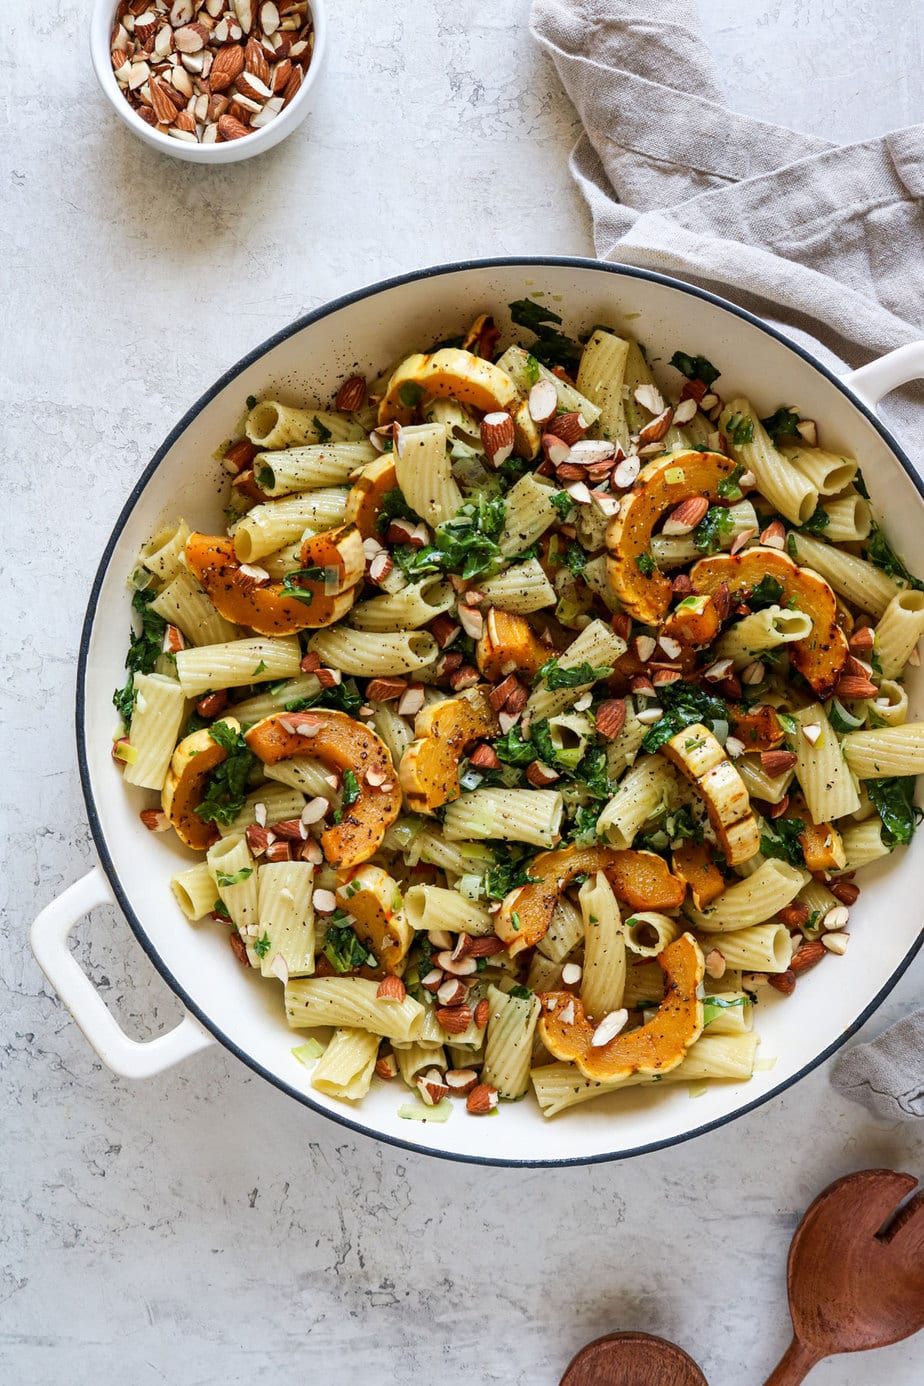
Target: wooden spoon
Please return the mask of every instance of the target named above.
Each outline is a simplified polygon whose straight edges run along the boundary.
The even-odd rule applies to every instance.
[[[924,1328],[924,1188],[896,1214],[896,1209],[918,1184],[912,1175],[883,1169],[862,1171],[834,1182],[812,1203],[795,1234],[789,1254],[787,1282],[794,1341],[764,1386],[797,1386],[817,1363],[829,1355],[871,1349],[897,1342]]]
[[[621,1332],[601,1337],[587,1345],[575,1356],[562,1377],[560,1386],[708,1386],[707,1380],[695,1362],[677,1346],[660,1338],[637,1332]]]

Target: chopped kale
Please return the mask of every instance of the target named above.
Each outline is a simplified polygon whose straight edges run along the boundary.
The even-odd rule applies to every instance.
[[[531,1000],[534,994],[531,989],[521,984],[516,984],[508,991],[507,995],[516,999]]]
[[[571,542],[565,554],[565,564],[573,575],[578,576],[583,572],[588,560],[588,554],[580,544]]]
[[[722,547],[722,539],[733,532],[734,523],[727,507],[723,506],[711,506],[703,519],[693,532],[693,542],[698,551],[707,555],[715,554]]]
[[[275,484],[275,475],[273,470],[270,466],[263,464],[256,473],[256,481],[258,486],[265,491],[272,489]]]
[[[691,356],[681,351],[675,351],[669,363],[689,380],[699,380],[709,387],[718,379],[720,372],[702,355]]]
[[[656,569],[656,563],[650,552],[644,552],[636,556],[636,564],[641,573],[646,577],[652,576]]]
[[[665,710],[664,716],[655,723],[643,739],[642,746],[647,753],[652,754],[685,727],[698,723],[709,725],[728,720],[727,706],[722,699],[684,681],[680,680],[659,689],[659,698]]]
[[[740,481],[747,468],[742,464],[737,464],[730,474],[721,478],[717,486],[718,495],[723,499],[735,501],[741,499]]]
[[[566,520],[573,509],[574,503],[572,498],[567,491],[559,491],[552,494],[549,499],[557,511],[562,520]]]
[[[591,684],[613,673],[612,666],[593,666],[585,661],[569,668],[561,668],[557,658],[552,657],[541,666],[534,682],[543,682],[548,690],[571,689]]]
[[[133,678],[134,673],[152,673],[163,650],[163,640],[167,624],[164,618],[149,608],[156,594],[148,589],[135,591],[132,598],[132,609],[141,618],[141,631],[137,635],[132,629],[125,665],[129,671],[129,677],[124,687],[115,691],[113,695],[113,703],[122,718],[126,728],[130,727],[135,701]]]
[[[571,374],[575,374],[580,364],[581,346],[557,329],[563,319],[552,310],[530,299],[522,299],[509,304],[512,320],[515,325],[523,327],[535,334],[536,340],[530,349],[532,356],[548,368],[562,367]]]
[[[323,444],[329,442],[332,436],[331,430],[323,424],[317,416],[314,416],[312,421],[318,436],[319,443]]]
[[[271,946],[271,941],[265,930],[260,938],[256,940],[253,946],[258,957],[262,960],[267,954]]]
[[[328,928],[323,946],[323,953],[338,974],[353,972],[365,965],[376,966],[378,960],[370,952],[367,945],[360,940],[349,922],[331,923]]]
[[[227,873],[220,870],[216,871],[216,884],[221,888],[233,886],[243,882],[250,878],[253,874],[253,868],[244,867],[232,874]]]
[[[219,722],[208,728],[210,737],[226,751],[226,757],[210,774],[206,793],[195,812],[204,822],[215,822],[227,827],[243,809],[250,774],[256,759],[241,734],[224,722]]]
[[[778,604],[783,594],[783,586],[779,581],[771,576],[765,575],[750,590],[748,598],[748,605],[756,609]]]
[[[864,785],[883,822],[882,840],[891,850],[900,845],[906,845],[911,841],[917,825],[924,816],[921,809],[914,805],[913,800],[916,776],[896,777],[867,779]]]
[[[819,504],[811,515],[800,528],[803,532],[815,535],[821,535],[830,523],[828,514],[824,510],[820,504]]]
[[[806,827],[802,820],[783,817],[767,821],[767,831],[761,835],[761,852],[765,857],[783,860],[795,866],[804,866],[805,860],[800,837]]]
[[[416,525],[419,521],[419,517],[408,504],[400,488],[396,487],[384,493],[381,503],[381,508],[377,520],[377,525],[380,532],[384,532],[392,519],[405,519]]]
[[[762,425],[775,444],[783,437],[799,437],[797,426],[800,421],[800,417],[798,413],[784,406],[779,406],[773,414],[761,420]]]
[[[512,891],[524,885],[538,882],[540,878],[529,874],[530,856],[525,852],[518,852],[505,844],[498,843],[492,847],[496,863],[489,869],[484,878],[485,892],[488,899],[503,899]]]
[[[523,739],[518,725],[514,725],[505,733],[494,741],[493,748],[499,759],[505,764],[516,766],[527,766],[538,758],[538,753],[532,742]]]
[[[414,381],[406,381],[399,386],[398,393],[401,402],[405,407],[413,409],[424,399],[425,391],[421,385]]]
[[[355,679],[349,678],[328,688],[322,688],[314,695],[293,700],[285,704],[285,711],[290,712],[304,711],[316,706],[344,712],[351,716],[355,716],[362,705],[363,699]]]
[[[597,800],[608,800],[613,792],[609,779],[606,752],[602,745],[593,745],[588,748],[575,771],[575,779]]]
[[[742,446],[752,443],[754,439],[754,428],[753,421],[748,417],[738,413],[729,416],[724,427],[725,434],[731,443],[736,446]]]
[[[867,556],[870,561],[894,579],[904,582],[917,590],[924,590],[924,583],[911,573],[901,558],[897,555],[878,524],[874,522],[867,543]]]

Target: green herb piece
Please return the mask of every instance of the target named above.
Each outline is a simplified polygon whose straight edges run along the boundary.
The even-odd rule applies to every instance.
[[[323,444],[329,442],[332,436],[331,430],[323,424],[317,416],[314,416],[312,421],[318,436],[319,443]]]
[[[571,821],[570,842],[584,846],[593,845],[598,839],[598,832],[597,825],[600,812],[599,803],[588,805],[579,806],[575,812]]]
[[[879,525],[874,522],[867,543],[867,556],[869,560],[892,578],[906,583],[917,590],[924,590],[924,583],[912,574],[903,561],[895,552]]]
[[[358,938],[349,922],[342,924],[329,924],[323,947],[323,953],[339,975],[354,971],[368,963],[373,966],[377,965],[377,960],[370,953],[367,945]]]
[[[521,919],[519,914],[517,911],[513,911],[511,915],[511,923],[512,929],[517,933],[521,927]]]
[[[267,667],[266,663],[261,659],[260,661],[253,671],[253,677],[257,676],[265,671]]]
[[[113,703],[123,720],[127,731],[130,727],[136,696],[133,687],[133,676],[135,672],[147,674],[153,672],[157,661],[163,651],[163,640],[167,625],[166,620],[149,608],[156,594],[149,589],[135,591],[132,598],[132,609],[141,618],[141,631],[136,634],[132,629],[125,665],[130,672],[124,687],[113,692]]]
[[[589,746],[575,772],[575,780],[585,787],[588,793],[598,800],[608,800],[613,793],[608,774],[608,765],[605,748],[601,745]]]
[[[552,494],[549,499],[563,521],[567,519],[571,512],[574,506],[573,500],[567,491],[559,491]]]
[[[853,483],[855,488],[863,498],[870,500],[869,492],[862,473],[859,467],[854,476]]]
[[[742,446],[754,442],[754,427],[753,422],[748,416],[738,413],[729,416],[724,425],[724,431],[730,442],[736,446]]]
[[[219,896],[213,904],[212,913],[222,919],[230,923],[231,917],[223,900]]]
[[[778,710],[777,713],[777,719],[788,735],[795,736],[799,733],[799,724],[791,715]]]
[[[699,552],[710,555],[722,548],[722,539],[728,536],[733,531],[734,523],[727,506],[712,506],[693,532],[693,542]]]
[[[748,605],[756,609],[778,604],[783,594],[783,586],[779,581],[771,576],[765,575],[750,590],[748,598]]]
[[[549,368],[559,365],[573,375],[579,367],[581,355],[581,346],[559,330],[555,324],[561,324],[562,318],[550,309],[530,299],[522,299],[509,304],[513,323],[534,333],[537,339],[531,349],[532,356]]]
[[[816,508],[813,513],[800,528],[800,531],[815,535],[821,535],[829,524],[829,517],[820,504]]]
[[[245,402],[247,410],[251,411],[257,406],[257,400],[254,395],[248,395]]]
[[[656,569],[656,563],[650,552],[643,552],[636,556],[636,564],[643,576],[648,577],[652,576]]]
[[[586,661],[567,668],[561,668],[557,658],[552,657],[540,667],[534,683],[543,682],[549,691],[564,689],[571,689],[592,684],[598,680],[609,676],[613,671],[612,666],[592,666]]]
[[[416,525],[419,521],[419,517],[408,504],[400,488],[396,487],[384,493],[382,498],[380,512],[377,519],[377,525],[380,531],[384,532],[392,519],[405,519]]]
[[[916,776],[903,776],[886,778],[868,779],[864,782],[870,799],[875,806],[883,822],[882,840],[892,851],[896,846],[909,844],[918,824],[924,816],[921,809],[914,805],[913,800]]]
[[[741,499],[740,481],[747,468],[742,464],[737,464],[731,472],[719,480],[717,487],[717,493],[723,499],[735,501]]]
[[[216,871],[216,882],[219,888],[223,888],[233,886],[243,882],[250,878],[253,874],[253,868],[245,867],[232,874],[227,873],[220,870]]]
[[[265,958],[271,946],[271,940],[265,930],[262,935],[253,945],[255,953],[261,960]]]
[[[790,530],[786,539],[786,550],[788,554],[794,561],[798,561],[798,553],[796,540],[794,531]]]
[[[249,777],[256,759],[241,734],[224,722],[218,722],[208,728],[210,738],[226,751],[226,758],[210,773],[207,791],[195,812],[204,822],[215,822],[227,827],[237,816],[244,806]]]
[[[655,724],[645,736],[642,743],[643,749],[651,755],[681,730],[696,723],[703,723],[708,726],[715,723],[728,721],[728,710],[725,701],[685,681],[681,680],[659,689],[659,698],[666,714]]]
[[[498,543],[506,522],[507,502],[502,496],[483,494],[465,502],[454,516],[438,525],[434,535],[434,546],[442,556],[442,564],[449,571],[457,573],[467,580],[480,575],[492,575],[501,567],[502,557]]]
[[[797,425],[800,421],[800,414],[784,406],[779,406],[773,414],[761,420],[762,425],[775,444],[783,437],[799,437]]]
[[[522,738],[518,724],[514,725],[507,732],[496,739],[493,744],[493,748],[499,759],[505,764],[516,766],[527,766],[538,758],[538,753],[532,742]]]
[[[346,769],[343,776],[343,784],[342,805],[344,809],[351,807],[360,797],[361,793],[360,786],[356,775],[352,769]]]
[[[322,688],[314,695],[293,700],[285,704],[285,711],[290,712],[304,711],[317,706],[344,712],[352,716],[356,715],[364,702],[355,679],[350,678],[328,688]]]
[[[583,572],[588,560],[588,554],[579,543],[570,543],[565,555],[565,564],[573,575],[578,576]]]
[[[256,474],[256,480],[258,485],[262,490],[267,491],[271,490],[275,485],[275,475],[272,468],[262,464]]]
[[[540,878],[529,874],[530,857],[524,853],[517,853],[505,844],[498,843],[493,848],[496,863],[487,871],[484,880],[486,898],[490,900],[502,900],[512,891],[524,885],[538,882]]]
[[[527,382],[530,386],[538,382],[540,375],[540,363],[533,355],[528,354],[525,367]]]
[[[781,817],[767,822],[767,832],[761,835],[761,852],[765,857],[783,860],[795,866],[805,866],[804,852],[799,838],[805,829],[805,824],[799,819],[792,819]]]
[[[699,380],[709,387],[719,378],[720,372],[702,355],[691,356],[681,351],[676,351],[670,359],[670,364],[689,380]]]
[[[412,381],[406,381],[399,386],[398,394],[401,402],[405,407],[413,409],[419,404],[424,397],[425,393],[423,387],[416,382]]]
[[[210,725],[209,719],[202,716],[196,711],[192,711],[187,722],[183,733],[184,737],[191,735],[197,731],[204,729]]]
[[[424,577],[442,571],[444,558],[441,552],[432,544],[420,548],[407,544],[400,544],[391,550],[392,557],[398,565],[408,582],[416,582]]]
[[[531,989],[521,984],[517,984],[510,988],[506,995],[516,999],[531,1000],[534,994]]]

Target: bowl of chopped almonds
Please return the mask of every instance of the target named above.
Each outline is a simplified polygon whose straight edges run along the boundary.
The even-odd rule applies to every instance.
[[[97,0],[92,23],[91,54],[97,78],[117,115],[147,144],[175,157],[199,163],[230,163],[249,158],[282,141],[308,115],[310,93],[319,72],[325,48],[326,28],[323,0],[116,0]]]

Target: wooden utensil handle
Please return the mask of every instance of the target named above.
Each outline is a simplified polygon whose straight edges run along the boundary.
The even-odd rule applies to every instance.
[[[781,1361],[765,1382],[765,1386],[798,1386],[820,1359],[794,1338]]]

